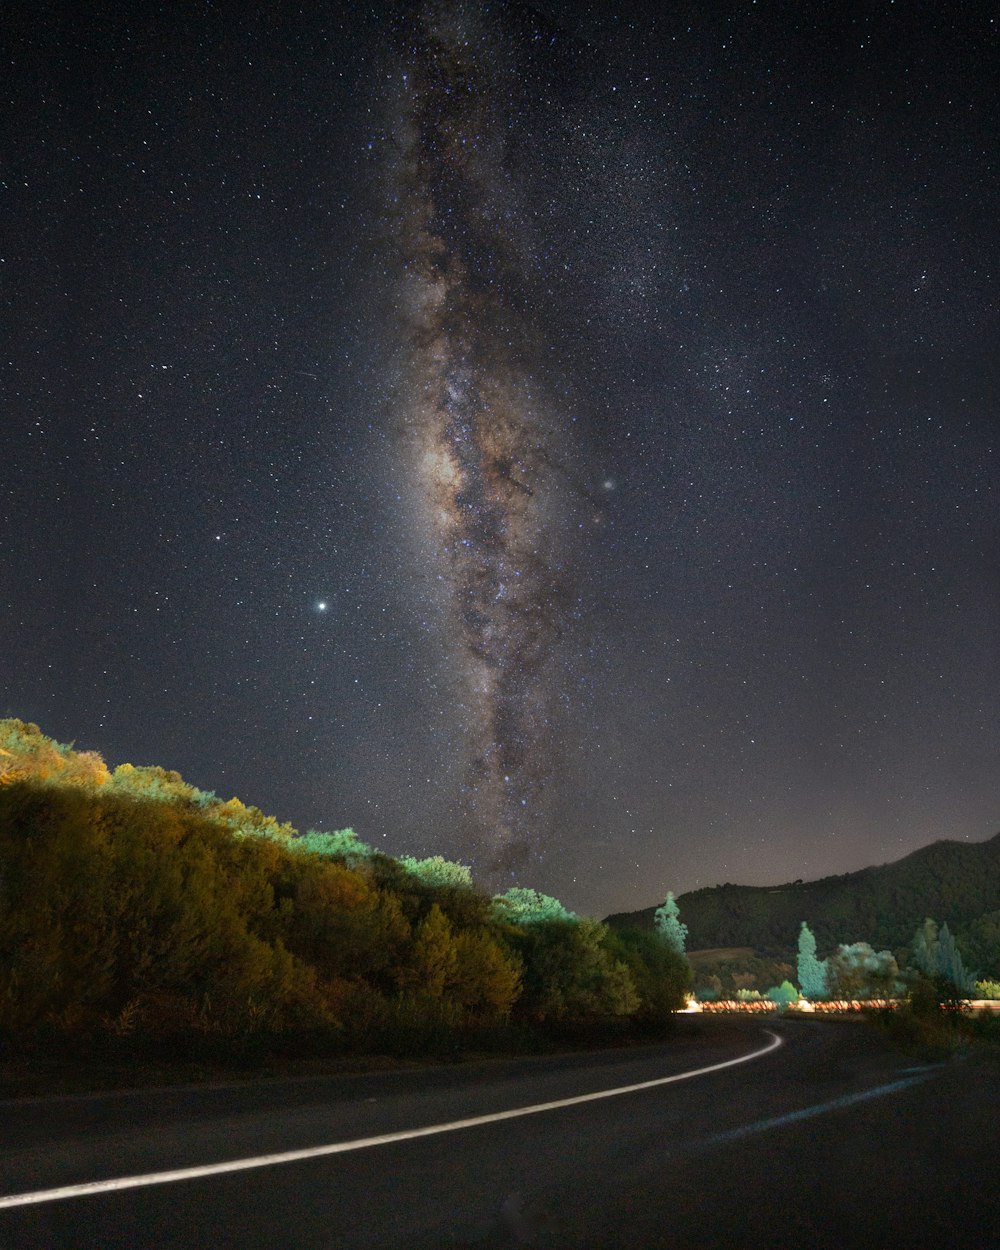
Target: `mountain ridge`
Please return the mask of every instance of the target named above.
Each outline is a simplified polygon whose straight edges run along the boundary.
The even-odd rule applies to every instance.
[[[969,842],[940,839],[905,855],[901,859],[807,882],[799,880],[767,886],[744,886],[728,883],[686,892],[677,899],[682,921],[688,926],[688,945],[691,950],[714,947],[748,947],[774,953],[794,950],[801,921],[809,923],[821,948],[862,940],[894,949],[905,946],[926,915],[947,923],[955,931],[1000,908],[1000,831],[982,842]],[[635,911],[611,914],[605,921],[615,928],[652,928],[655,905]]]

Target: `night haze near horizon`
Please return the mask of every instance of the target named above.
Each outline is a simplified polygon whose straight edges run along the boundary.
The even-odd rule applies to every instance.
[[[117,763],[158,764],[306,829],[351,827],[380,851],[459,858],[491,885],[531,884],[590,914],[636,909],[702,885],[804,880],[893,860],[939,838],[983,840],[1000,830],[1000,414],[998,22],[977,7],[887,3],[819,12],[785,4],[328,6],[320,15],[234,6],[10,9],[3,200],[3,456],[0,462],[0,709]]]

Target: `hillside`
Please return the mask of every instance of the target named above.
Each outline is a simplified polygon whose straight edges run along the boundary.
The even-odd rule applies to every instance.
[[[838,944],[864,940],[877,947],[897,949],[906,945],[926,915],[947,923],[953,932],[961,932],[986,914],[1000,910],[1000,833],[982,843],[935,842],[895,862],[810,882],[798,882],[770,887],[753,887],[728,884],[693,891],[679,896],[680,917],[689,929],[687,946],[693,950],[709,947],[751,947],[761,952],[784,953],[794,949],[801,921],[807,920],[822,952]],[[639,911],[608,916],[607,923],[614,927],[653,927],[654,906]]]
[[[191,786],[176,772],[158,766],[106,765],[100,755],[54,741],[32,723],[0,718],[0,1035],[46,1046],[46,1039],[102,1039],[114,1046],[191,1046],[229,1055],[245,1043],[265,1050],[292,1044],[323,1055],[338,1050],[420,1053],[474,1038],[509,1047],[522,1029],[663,1027],[682,1002],[691,977],[684,957],[652,933],[620,934],[525,886],[492,897],[474,884],[469,867],[437,857],[393,859],[364,844],[351,829],[301,832],[252,806]]]

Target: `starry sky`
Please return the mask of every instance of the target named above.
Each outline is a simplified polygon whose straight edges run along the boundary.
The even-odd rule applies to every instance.
[[[3,154],[0,182],[0,709],[118,762],[157,763],[308,829],[348,826],[387,853],[460,857],[489,885],[531,884],[592,915],[641,907],[701,885],[806,879],[895,859],[939,837],[981,840],[1000,830],[1000,127],[997,16],[976,3],[612,3],[242,4],[5,5]]]

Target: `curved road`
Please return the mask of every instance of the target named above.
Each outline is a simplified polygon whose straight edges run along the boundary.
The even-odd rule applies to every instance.
[[[633,1049],[368,1075],[0,1103],[0,1250],[111,1250],[116,1247],[236,1249],[405,1247],[409,1250],[518,1247],[745,1248],[1000,1247],[1000,1207],[994,1177],[1000,1138],[1000,1069],[971,1062],[926,1066],[907,1061],[858,1021],[789,1021],[768,1033],[755,1021],[692,1020],[667,1044]],[[133,1178],[127,1188],[105,1187],[81,1195],[75,1186]],[[244,1161],[239,1170],[217,1170],[226,1161]]]

